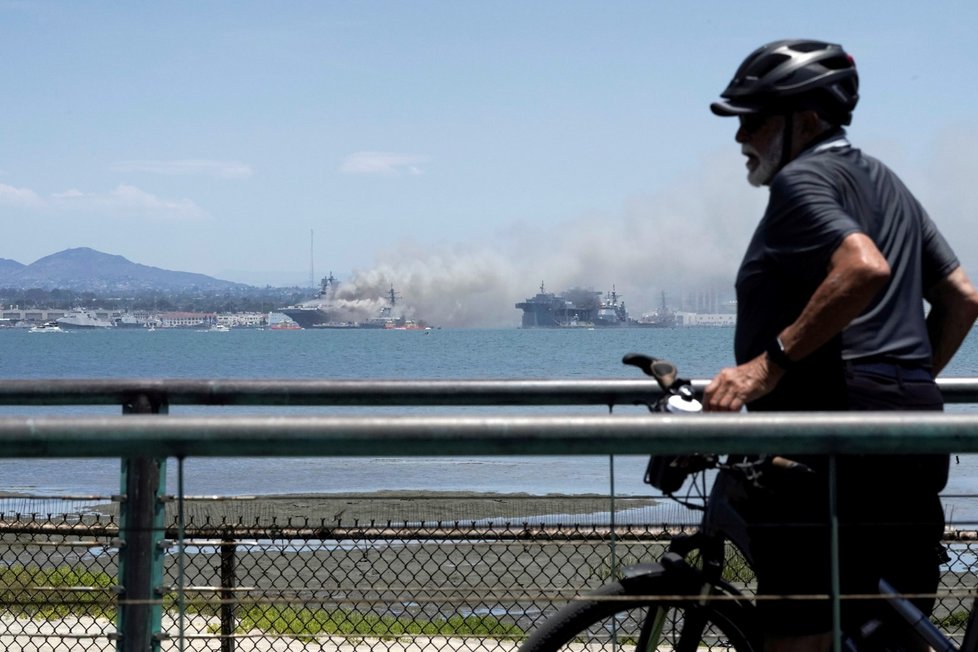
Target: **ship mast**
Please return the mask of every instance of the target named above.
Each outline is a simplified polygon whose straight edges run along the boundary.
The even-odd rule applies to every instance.
[[[314,233],[313,229],[310,229],[310,261],[309,282],[309,286],[314,289],[315,286],[314,261]]]

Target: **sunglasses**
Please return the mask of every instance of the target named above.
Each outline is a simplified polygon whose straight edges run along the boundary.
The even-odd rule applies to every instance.
[[[740,127],[746,134],[750,135],[755,133],[765,125],[772,117],[770,114],[758,113],[756,114],[747,114],[738,116],[740,121]]]

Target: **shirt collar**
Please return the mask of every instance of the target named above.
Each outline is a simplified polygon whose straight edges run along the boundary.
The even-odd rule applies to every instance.
[[[812,153],[818,153],[830,150],[851,147],[851,144],[845,135],[835,138],[827,142],[823,142],[812,149]]]
[[[827,151],[852,147],[848,139],[845,130],[840,128],[829,133],[812,145],[806,149],[806,153],[819,153]]]

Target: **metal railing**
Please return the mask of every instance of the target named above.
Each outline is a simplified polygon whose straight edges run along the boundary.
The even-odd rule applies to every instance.
[[[186,543],[182,478],[183,461],[188,457],[329,456],[609,455],[688,452],[692,450],[750,453],[778,450],[786,454],[910,453],[939,452],[965,453],[978,451],[978,414],[865,413],[701,415],[695,419],[646,414],[498,416],[494,415],[376,416],[277,415],[273,416],[187,416],[166,414],[170,405],[295,406],[544,406],[577,405],[614,406],[644,403],[658,394],[653,383],[641,381],[319,381],[55,380],[47,381],[0,381],[0,405],[122,405],[124,416],[0,417],[0,457],[122,458],[117,535],[107,543],[119,549],[117,632],[118,649],[158,649],[166,637],[162,630],[165,553],[169,545],[165,512],[169,498],[162,485],[168,457],[179,463],[175,533],[181,552]],[[939,383],[948,403],[978,403],[978,379],[949,379]],[[177,602],[181,621],[186,613],[183,574],[178,571]],[[220,538],[222,568],[233,568],[229,540]],[[236,598],[235,587],[221,583],[224,605]],[[221,643],[235,639],[222,619]]]

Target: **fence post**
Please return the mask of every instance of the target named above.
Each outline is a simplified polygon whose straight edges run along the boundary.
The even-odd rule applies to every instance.
[[[234,652],[235,646],[234,636],[236,625],[236,600],[234,590],[236,583],[236,544],[232,532],[226,531],[223,536],[220,551],[220,561],[221,601],[220,614],[221,636],[221,652]]]
[[[136,457],[122,459],[119,537],[120,560],[119,567],[119,580],[122,590],[117,617],[117,649],[121,652],[159,652],[162,635],[162,600],[165,590],[163,585],[165,485],[165,459]],[[123,405],[123,414],[167,413],[167,406],[164,400],[140,394]]]
[[[829,466],[829,512],[831,565],[830,563],[831,603],[833,630],[833,644],[832,649],[836,652],[842,652],[841,623],[841,585],[839,555],[838,488],[838,456],[831,453],[828,458]]]

